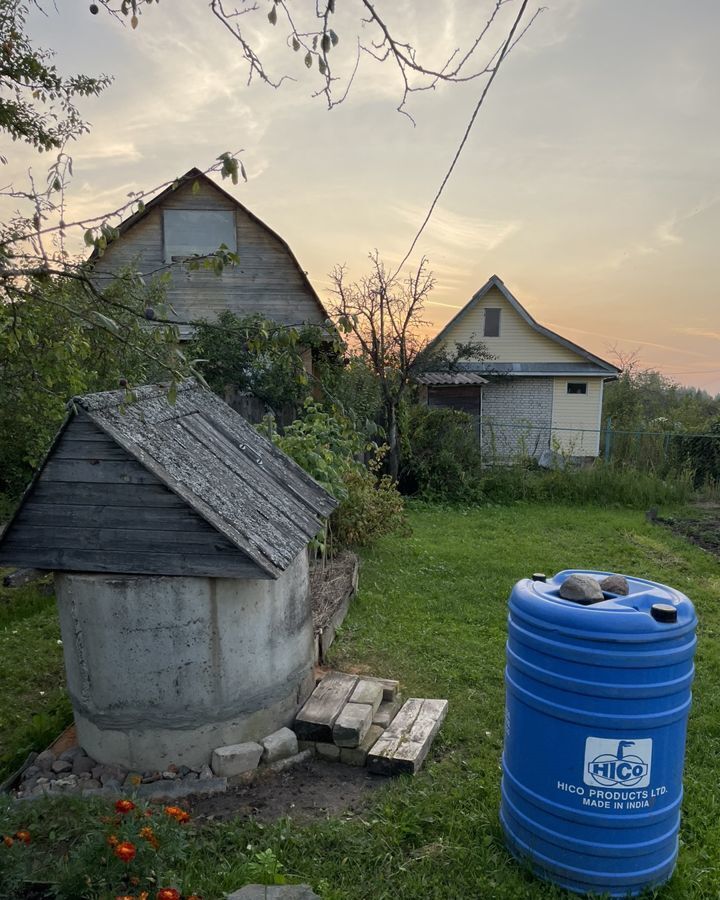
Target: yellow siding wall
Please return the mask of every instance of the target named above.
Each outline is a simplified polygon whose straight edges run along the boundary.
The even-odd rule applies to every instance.
[[[603,392],[603,379],[588,377],[554,378],[553,393],[552,437],[553,443],[574,456],[598,456]],[[567,381],[587,383],[587,391],[585,395],[567,393]],[[568,431],[555,429],[591,429],[591,431]]]
[[[498,288],[492,287],[477,305],[465,315],[447,335],[444,344],[451,350],[456,342],[464,343],[472,340],[484,342],[498,362],[587,362],[584,358],[532,329],[506,300]],[[496,337],[483,337],[485,307],[501,308],[500,321],[500,335]]]

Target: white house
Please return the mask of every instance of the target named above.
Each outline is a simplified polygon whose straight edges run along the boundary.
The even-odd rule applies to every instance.
[[[431,347],[454,350],[456,343],[483,342],[494,358],[486,361],[460,361],[455,372],[426,372],[417,378],[428,406],[459,408],[476,417],[481,444],[485,450],[504,458],[519,451],[537,457],[547,450],[560,450],[574,457],[591,458],[598,456],[604,382],[618,378],[618,368],[538,323],[512,294],[498,276],[494,274],[432,341]]]

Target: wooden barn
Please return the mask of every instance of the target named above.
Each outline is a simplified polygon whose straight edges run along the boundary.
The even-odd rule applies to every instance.
[[[0,565],[29,566],[47,570],[169,575],[194,575],[275,579],[319,531],[322,521],[337,504],[314,480],[215,395],[190,380],[180,385],[174,406],[169,405],[163,386],[138,388],[136,402],[128,404],[125,390],[77,397],[46,458],[0,540]]]
[[[167,297],[179,322],[188,323],[201,319],[213,320],[225,309],[239,316],[256,313],[283,324],[323,324],[328,318],[328,314],[305,272],[285,240],[235,198],[198,169],[193,168],[146,204],[143,210],[130,216],[119,225],[120,237],[109,244],[102,257],[92,257],[99,286],[110,275],[132,265],[144,273],[170,272],[171,276]],[[212,254],[222,245],[239,255],[240,262],[218,274],[205,269],[189,272],[183,264],[190,256]],[[190,325],[181,325],[181,336],[188,338],[193,333]]]

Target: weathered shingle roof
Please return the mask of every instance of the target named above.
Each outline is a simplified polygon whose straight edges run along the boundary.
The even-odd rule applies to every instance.
[[[136,459],[270,576],[276,578],[319,531],[323,520],[337,505],[337,501],[303,470],[214,394],[190,380],[179,386],[175,403],[170,405],[164,385],[137,388],[135,402],[128,404],[125,390],[93,394],[75,398],[72,404],[83,409],[94,423]]]
[[[487,380],[477,373],[456,371],[457,372],[426,372],[414,377],[417,383],[429,386],[442,386],[446,385],[455,386],[478,386],[487,383]]]

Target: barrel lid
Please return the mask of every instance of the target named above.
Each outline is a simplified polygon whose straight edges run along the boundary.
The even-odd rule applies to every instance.
[[[626,575],[629,591],[626,596],[604,592],[604,599],[588,605],[583,605],[561,598],[559,592],[560,586],[572,574],[587,575],[601,581],[613,572],[571,569],[562,571],[541,581],[533,577],[520,580],[514,587],[510,599],[511,612],[542,627],[587,634],[594,639],[632,640],[639,635],[645,635],[645,640],[662,639],[672,633],[695,629],[696,619],[693,604],[684,594],[666,585]]]

